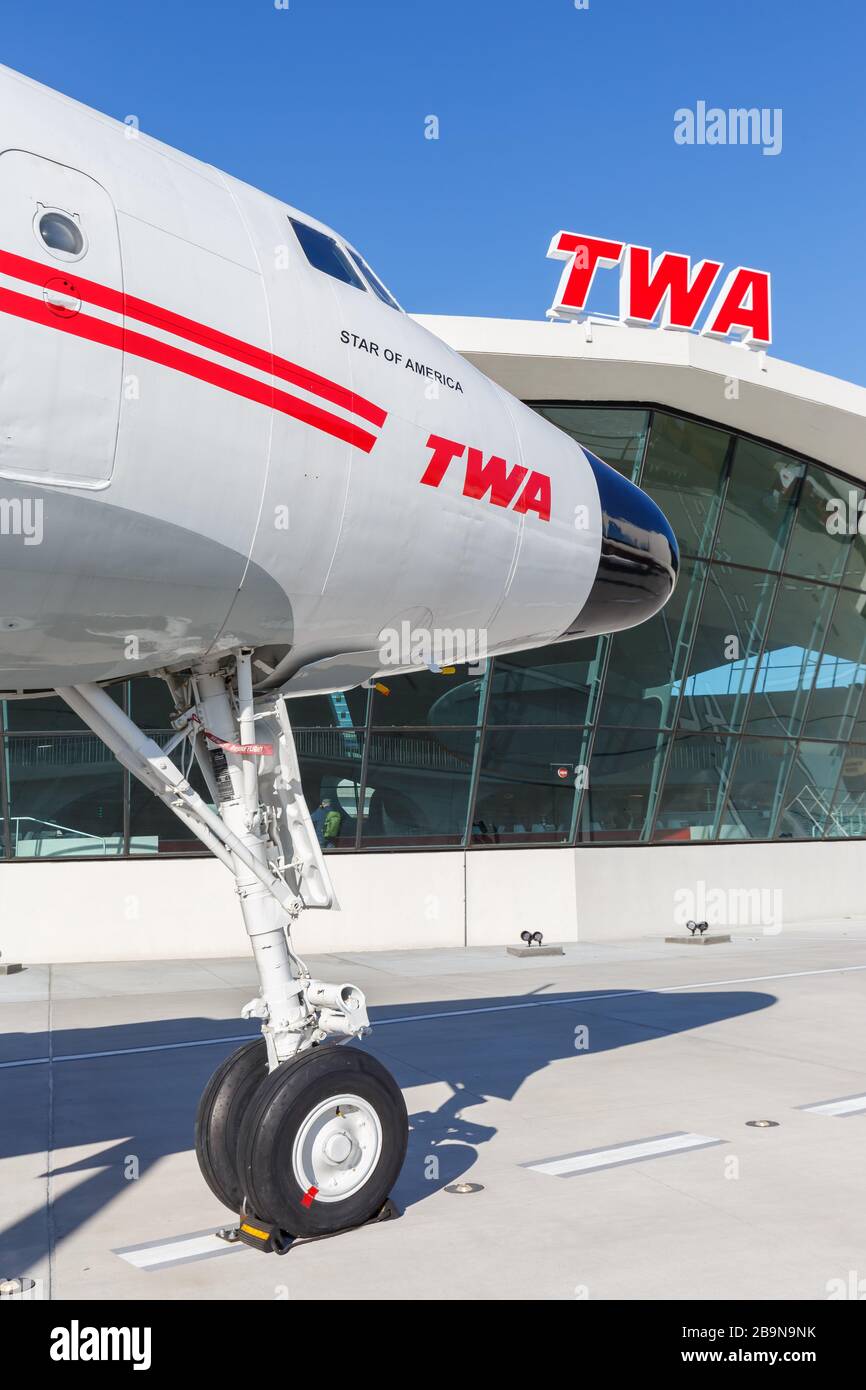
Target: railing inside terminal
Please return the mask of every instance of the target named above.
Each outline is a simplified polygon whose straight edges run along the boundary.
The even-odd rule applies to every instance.
[[[683,552],[679,583],[670,604],[647,625],[609,638],[572,642],[494,660],[481,667],[392,678],[384,688],[292,702],[305,792],[313,809],[326,799],[341,818],[333,852],[466,847],[647,844],[866,837],[866,537],[827,525],[836,503],[855,511],[864,491],[855,483],[808,460],[666,411],[550,404],[535,407],[648,491],[671,518]],[[202,848],[160,803],[129,777],[58,699],[1,704],[3,757],[0,763],[4,855],[19,859],[196,854]],[[144,679],[114,686],[111,693],[162,742],[169,738],[167,697],[160,681]]]

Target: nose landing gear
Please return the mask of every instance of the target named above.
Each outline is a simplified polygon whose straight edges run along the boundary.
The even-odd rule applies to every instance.
[[[314,980],[291,946],[291,928],[303,907],[330,909],[334,901],[328,872],[303,795],[296,752],[284,699],[254,700],[250,651],[236,655],[234,675],[218,662],[181,677],[165,674],[176,704],[175,736],[164,749],[140,730],[102,688],[83,684],[58,692],[128,768],[174,812],[232,872],[259,974],[260,994],[242,1012],[261,1021],[263,1037],[244,1044],[221,1064],[204,1090],[196,1119],[196,1151],[202,1174],[215,1197],[240,1215],[239,1236],[264,1249],[286,1249],[292,1238],[321,1238],[394,1213],[388,1197],[407,1153],[408,1124],[404,1096],[378,1059],[345,1043],[369,1033],[366,1002],[359,988]],[[188,740],[214,803],[209,806],[168,755]]]

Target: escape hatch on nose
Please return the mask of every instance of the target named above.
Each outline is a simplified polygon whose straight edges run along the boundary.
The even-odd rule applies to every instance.
[[[110,307],[96,307],[88,302],[87,281],[122,292],[121,255],[115,207],[104,187],[82,172],[20,149],[0,153],[0,476],[85,487],[104,486],[110,481],[114,464],[123,376],[122,314]]]

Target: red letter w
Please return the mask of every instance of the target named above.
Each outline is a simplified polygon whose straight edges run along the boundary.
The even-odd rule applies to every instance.
[[[494,455],[484,465],[482,450],[469,448],[463,492],[465,496],[480,499],[490,492],[490,503],[506,508],[513,500],[528,471],[524,466],[515,463],[509,471],[505,459]]]

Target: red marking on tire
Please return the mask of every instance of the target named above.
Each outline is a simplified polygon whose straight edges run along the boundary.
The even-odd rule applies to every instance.
[[[317,1194],[319,1189],[315,1186],[310,1186],[309,1188],[302,1198],[302,1205],[308,1208],[310,1207]]]

